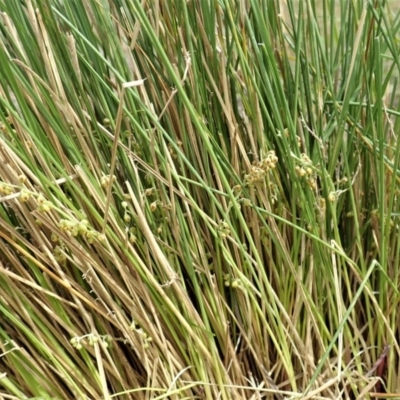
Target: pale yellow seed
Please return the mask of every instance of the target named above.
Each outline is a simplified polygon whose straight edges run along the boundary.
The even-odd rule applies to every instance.
[[[97,236],[98,241],[103,242],[107,239],[106,238],[104,234],[99,233]]]
[[[37,202],[40,206],[40,204],[44,204],[46,200],[44,196],[42,195],[44,194],[39,194],[37,198]]]
[[[18,176],[18,181],[22,184],[23,184],[27,181],[27,177],[24,175],[22,174]]]
[[[51,210],[52,206],[52,204],[51,203],[46,201],[45,203],[39,205],[39,211],[44,212],[49,212]]]
[[[130,243],[135,244],[137,240],[136,236],[132,234],[130,234],[129,239]]]
[[[109,178],[105,176],[102,177],[100,182],[102,187],[107,187],[109,183]]]
[[[30,198],[31,196],[29,192],[25,190],[22,190],[20,194],[20,200],[23,202],[27,202]]]
[[[232,283],[232,285],[231,283],[232,288],[238,288],[240,284],[240,281],[237,279],[235,279]]]
[[[328,196],[328,201],[332,202],[336,201],[336,196],[334,192],[330,192]]]
[[[7,185],[4,190],[4,194],[7,195],[11,195],[9,194],[13,193],[13,188],[11,186]]]

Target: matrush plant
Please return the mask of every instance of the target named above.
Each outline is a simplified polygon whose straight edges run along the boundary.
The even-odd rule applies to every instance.
[[[400,67],[399,32],[400,20],[395,1],[369,0],[282,1],[274,0],[161,0],[0,0],[0,397],[6,399],[111,399],[170,400],[348,399],[400,398],[399,196],[400,122],[398,83]]]

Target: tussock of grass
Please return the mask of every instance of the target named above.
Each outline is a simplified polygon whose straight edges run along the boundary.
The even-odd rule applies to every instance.
[[[343,1],[232,1],[81,1],[0,1],[0,120],[0,330],[1,346],[0,393],[4,398],[79,399],[275,399],[370,399],[373,392],[400,393],[399,352],[399,162],[398,47],[400,19],[384,1]]]

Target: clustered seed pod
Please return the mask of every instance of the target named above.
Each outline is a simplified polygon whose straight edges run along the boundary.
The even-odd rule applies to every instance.
[[[99,232],[96,231],[89,228],[89,222],[85,219],[78,221],[70,221],[63,219],[61,219],[58,224],[58,227],[69,236],[73,236],[76,237],[80,235],[88,240],[89,244],[92,244],[96,238],[97,239],[102,241],[106,238],[100,236]]]
[[[258,167],[262,169],[266,172],[267,172],[271,169],[273,169],[275,168],[277,163],[278,163],[278,158],[273,150],[272,150],[268,152],[266,157],[258,163]]]
[[[37,197],[37,199],[36,200],[39,205],[41,205],[45,203],[46,201],[46,199],[42,193],[40,193]]]
[[[330,192],[328,196],[328,200],[331,202],[335,202],[336,200],[336,193],[334,192]]]
[[[109,185],[115,181],[116,181],[116,176],[114,175],[113,174],[112,179],[110,175],[103,175],[100,180],[101,186],[105,188],[109,186]]]
[[[31,193],[25,189],[22,189],[20,193],[20,200],[23,202],[28,202],[31,197]]]
[[[150,346],[150,344],[153,340],[153,338],[146,333],[143,329],[144,328],[139,327],[137,323],[134,321],[131,322],[130,328],[131,330],[136,332],[140,339],[141,339],[143,346],[144,349],[148,349]]]
[[[265,158],[251,166],[249,173],[245,175],[245,180],[246,184],[253,185],[259,183],[264,183],[266,176],[270,170],[275,168],[278,161],[278,158],[273,150],[270,150]]]
[[[262,168],[256,166],[252,166],[250,170],[249,174],[245,175],[245,182],[248,184],[254,184],[262,182],[264,182],[265,177],[266,173]]]
[[[313,167],[311,159],[305,154],[303,153],[301,156],[301,161],[299,165],[296,165],[295,170],[298,176],[305,179],[307,184],[310,188],[315,189],[317,188],[317,175],[314,168]]]
[[[231,274],[224,274],[224,285],[227,287],[231,287],[235,289],[240,287],[241,285],[241,280],[236,278],[237,279],[232,279],[230,275]]]
[[[22,174],[18,176],[18,180],[20,184],[25,184],[27,180],[27,179],[26,175]]]
[[[1,182],[0,180],[0,195],[7,195],[5,196],[12,194],[14,189],[13,190],[13,186],[4,182]]]
[[[42,203],[39,203],[38,210],[38,211],[43,212],[48,212],[53,208],[53,204],[49,201],[48,202],[47,200]]]
[[[153,195],[155,191],[155,188],[154,187],[146,189],[144,193],[146,197],[149,197]]]
[[[57,262],[61,264],[65,262],[67,259],[67,257],[65,253],[65,248],[64,250],[63,246],[56,246],[53,251],[54,256]]]
[[[80,350],[82,349],[84,345],[93,346],[97,343],[100,342],[104,348],[108,348],[112,342],[113,338],[109,335],[102,335],[88,334],[80,337],[74,337],[70,339],[70,343],[75,349]]]
[[[228,236],[229,236],[230,232],[230,228],[227,222],[223,220],[221,220],[218,225],[218,232],[221,238],[224,239]]]

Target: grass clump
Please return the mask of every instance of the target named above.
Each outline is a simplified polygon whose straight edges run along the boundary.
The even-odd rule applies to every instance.
[[[397,92],[399,67],[399,15],[385,1],[252,1],[83,1],[31,0],[27,1],[0,1],[0,120],[0,286],[1,396],[12,399],[262,399],[362,399],[399,394],[399,238],[399,104]]]

